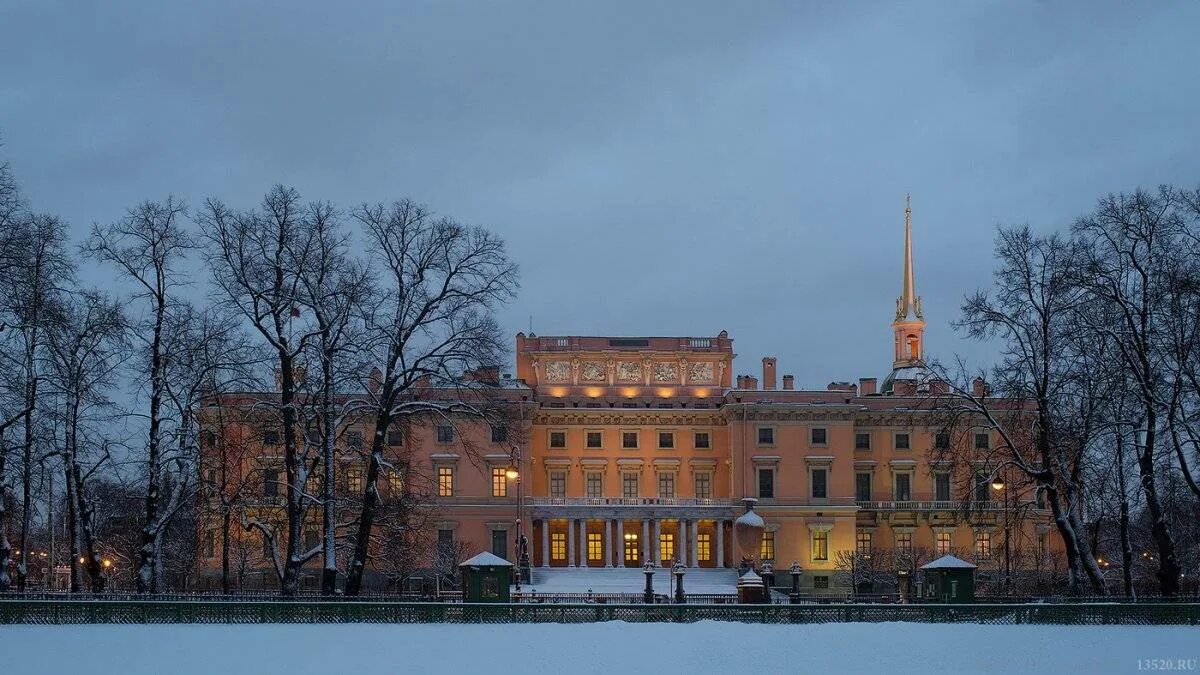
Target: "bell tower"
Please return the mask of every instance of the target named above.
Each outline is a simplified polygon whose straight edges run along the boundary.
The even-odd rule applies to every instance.
[[[912,251],[911,220],[911,195],[906,195],[903,277],[901,295],[897,300],[895,317],[892,324],[895,338],[895,352],[893,369],[922,365],[924,361],[924,335],[925,323],[920,297],[916,295]]]

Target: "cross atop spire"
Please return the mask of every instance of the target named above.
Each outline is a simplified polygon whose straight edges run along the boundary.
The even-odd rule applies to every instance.
[[[902,290],[901,296],[897,299],[896,320],[899,321],[912,319],[923,320],[923,315],[920,297],[916,295],[912,253],[911,228],[911,195],[906,195],[904,255]]]

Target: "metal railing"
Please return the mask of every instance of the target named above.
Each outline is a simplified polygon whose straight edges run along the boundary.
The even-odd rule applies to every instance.
[[[1200,625],[1200,603],[1094,604],[978,604],[964,605],[782,604],[747,605],[731,604],[649,604],[575,603],[553,604],[525,603],[494,604],[381,602],[243,602],[126,600],[19,600],[0,602],[0,624],[25,624],[292,623],[585,623],[607,621],[688,623],[705,620],[784,624],[846,622],[889,622],[898,621],[932,623],[1109,625]]]
[[[986,501],[966,500],[938,501],[916,500],[886,501],[873,501],[857,501],[856,503],[860,509],[874,511],[999,511],[1003,508],[1001,502],[990,500]]]
[[[646,497],[630,498],[606,497],[595,498],[588,497],[532,497],[525,500],[526,504],[533,506],[658,506],[715,507],[732,507],[736,502],[731,499],[671,498]]]

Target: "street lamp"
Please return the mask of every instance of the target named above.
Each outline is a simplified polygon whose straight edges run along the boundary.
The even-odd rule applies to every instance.
[[[1009,491],[1006,483],[998,470],[996,474],[991,481],[991,485],[992,489],[998,492],[1003,490],[1003,501],[1002,506],[1004,522],[1004,545],[1005,567],[1005,577],[1004,582],[1006,595],[1011,593],[1011,571],[1010,542],[1011,534],[1010,530],[1008,501]]]
[[[685,597],[683,587],[683,577],[686,571],[686,567],[682,562],[677,560],[672,570],[676,578],[675,601],[678,604],[685,604]]]
[[[790,572],[792,580],[791,601],[794,604],[798,602],[799,598],[799,590],[800,578],[802,573],[802,569],[798,561],[794,561],[790,568]]]
[[[643,597],[645,603],[650,604],[654,602],[653,581],[652,581],[655,569],[653,563],[648,559],[642,567],[645,577],[645,585]]]

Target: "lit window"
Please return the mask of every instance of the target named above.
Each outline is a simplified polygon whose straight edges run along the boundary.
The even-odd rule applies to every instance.
[[[600,472],[588,472],[586,475],[586,495],[590,498],[601,498],[603,495],[603,474]]]
[[[622,494],[625,499],[635,499],[639,497],[638,474],[629,472],[622,475]]]
[[[855,449],[870,449],[871,446],[870,441],[871,437],[869,433],[855,433]]]
[[[827,473],[826,469],[813,469],[811,472],[811,486],[812,498],[817,499],[822,499],[827,498]]]
[[[624,533],[624,558],[626,565],[637,565],[640,557],[638,543],[638,534],[634,533]]]
[[[985,432],[986,433],[975,433],[975,449],[987,449],[990,447],[989,438],[989,434]]]
[[[709,449],[711,445],[710,435],[709,432],[694,432],[694,447],[697,449]]]
[[[814,561],[823,561],[828,560],[829,533],[825,530],[820,530],[812,532],[811,549],[811,556]]]
[[[770,468],[760,468],[758,471],[758,498],[774,498],[774,470]]]
[[[565,533],[557,532],[559,533],[551,533],[550,537],[551,549],[551,558],[554,560],[565,560],[567,556],[567,538]]]
[[[666,449],[674,448],[674,434],[671,432],[659,432],[658,436],[659,448]]]
[[[404,479],[402,470],[398,468],[392,468],[387,470],[387,480],[390,492],[395,495],[400,494],[403,490]]]
[[[673,560],[675,556],[674,535],[671,533],[660,533],[659,539],[660,555],[659,561],[665,562]]]
[[[986,559],[991,557],[991,534],[988,532],[977,532],[975,535],[975,556],[979,559]]]
[[[599,561],[603,560],[603,548],[602,535],[599,533],[594,533],[588,532],[587,537],[588,561]]]
[[[444,497],[453,496],[454,490],[454,468],[446,466],[438,467],[438,495]]]
[[[357,494],[362,492],[364,487],[364,478],[362,466],[351,466],[346,469],[347,488],[351,494]]]
[[[894,448],[900,450],[905,450],[910,449],[910,437],[908,433],[897,433],[894,437]]]
[[[771,427],[759,427],[757,430],[757,438],[758,445],[774,445],[774,429]]]
[[[699,499],[712,499],[712,474],[708,472],[698,472],[694,474],[695,490],[695,497]]]
[[[507,482],[506,469],[494,467],[492,470],[492,497],[503,497],[507,496]]]
[[[706,562],[711,560],[711,534],[707,533],[699,533],[697,536],[697,560]]]
[[[906,553],[910,553],[912,549],[912,535],[908,532],[897,532],[895,535],[896,549],[901,552]]]
[[[675,497],[675,476],[673,472],[663,472],[658,474],[658,490],[660,498],[668,499]]]
[[[598,431],[588,431],[586,434],[586,448],[602,448],[602,432]]]
[[[566,434],[562,431],[551,431],[549,434],[549,448],[566,448]]]
[[[951,550],[951,533],[943,531],[936,534],[935,543],[935,553],[940,556],[949,554]]]
[[[856,550],[859,555],[870,555],[872,548],[872,533],[867,531],[860,531],[856,533]]]
[[[812,428],[810,434],[810,441],[812,445],[826,445],[827,441],[827,430],[824,428]]]
[[[438,425],[436,430],[437,438],[437,442],[444,444],[452,443],[454,439],[454,430],[452,426],[448,425]]]
[[[760,545],[760,559],[765,561],[768,560],[774,560],[775,556],[775,538],[773,532],[763,532]]]
[[[622,432],[622,447],[628,449],[634,449],[638,447],[638,432]]]
[[[561,471],[555,471],[550,473],[550,496],[553,498],[564,498],[566,490],[566,473]]]

